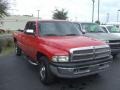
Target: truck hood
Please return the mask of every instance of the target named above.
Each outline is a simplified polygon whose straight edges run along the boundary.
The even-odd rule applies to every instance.
[[[120,36],[117,35],[117,37],[115,34],[109,33],[87,33],[84,35],[90,37],[94,38],[105,41],[106,40],[120,40]]]
[[[62,37],[46,37],[42,38],[45,44],[46,44],[52,47],[60,49],[67,51],[71,49],[72,48],[76,48],[80,47],[78,48],[82,47],[93,46],[104,45],[105,43],[101,41],[95,39],[82,36],[66,36]]]

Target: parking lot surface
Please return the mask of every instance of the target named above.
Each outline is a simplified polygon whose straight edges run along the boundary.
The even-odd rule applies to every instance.
[[[55,83],[52,84],[48,86],[43,85],[40,81],[38,72],[37,67],[33,66],[32,65],[28,63],[27,59],[23,56],[17,57],[13,52],[11,55],[4,57],[0,57],[0,90],[120,90],[120,55],[119,55],[114,59],[113,63],[110,68],[110,69],[104,72],[102,72],[98,75],[94,75],[78,78],[80,79],[63,79],[57,78],[55,82]]]

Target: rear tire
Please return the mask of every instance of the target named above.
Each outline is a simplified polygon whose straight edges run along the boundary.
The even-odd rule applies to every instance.
[[[39,71],[40,79],[42,83],[46,85],[50,84],[54,81],[54,77],[50,70],[49,65],[48,59],[46,57],[42,57],[40,58],[41,62],[40,60]]]
[[[15,51],[17,56],[21,56],[21,49],[17,46],[19,45],[15,45]]]

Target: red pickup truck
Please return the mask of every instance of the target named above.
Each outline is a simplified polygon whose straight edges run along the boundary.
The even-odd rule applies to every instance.
[[[38,21],[28,21],[26,25],[24,30],[21,32],[15,32],[13,35],[14,40],[16,47],[16,55],[20,56],[22,52],[30,59],[28,61],[35,65],[38,65],[39,67],[40,80],[45,84],[47,84],[53,81],[56,76],[58,77],[65,78],[77,78],[83,76],[94,74],[107,69],[112,61],[112,58],[110,48],[107,44],[101,41],[83,36],[82,35],[72,22],[67,21],[47,20],[42,20]]]

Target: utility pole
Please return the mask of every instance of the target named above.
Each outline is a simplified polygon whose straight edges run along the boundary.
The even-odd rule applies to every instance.
[[[100,4],[100,0],[98,0],[98,22],[99,20],[99,12]]]
[[[108,23],[109,22],[109,18],[110,14],[108,12],[106,18],[106,23]]]
[[[79,20],[78,19],[78,17],[75,17],[75,21]]]
[[[119,12],[120,10],[117,10],[117,22],[119,22]]]
[[[92,0],[93,5],[92,8],[92,22],[94,22],[94,8],[95,4],[94,6],[95,0]]]
[[[39,14],[40,10],[37,10],[38,14],[38,20],[39,18]]]

